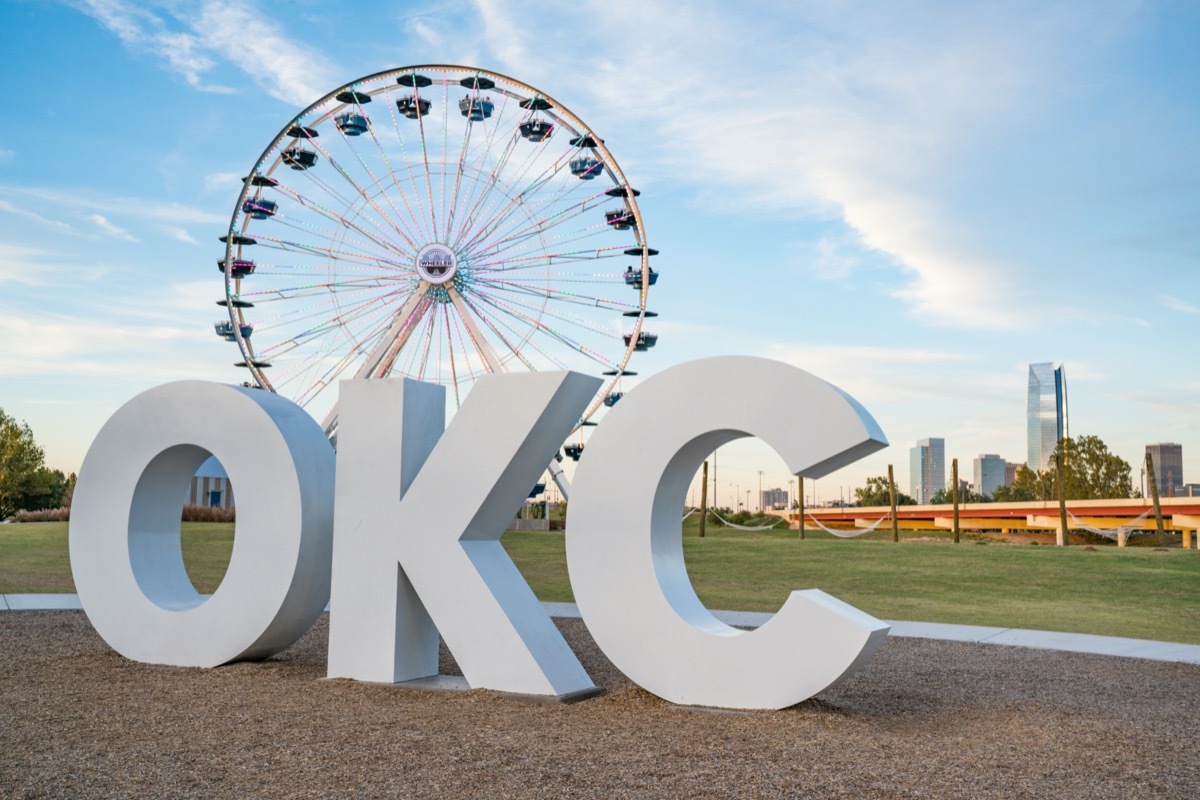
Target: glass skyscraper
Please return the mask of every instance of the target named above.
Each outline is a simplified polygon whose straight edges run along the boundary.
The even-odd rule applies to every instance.
[[[975,491],[982,495],[990,497],[998,487],[1006,485],[1006,461],[997,454],[982,454],[974,459],[974,477]]]
[[[934,493],[946,487],[945,468],[945,450],[943,438],[926,438],[918,441],[914,447],[910,449],[910,496],[922,505],[929,503]]]
[[[1064,366],[1054,367],[1053,362],[1029,364],[1027,415],[1028,468],[1037,472],[1051,469],[1050,460],[1058,442],[1065,435],[1066,413],[1066,388]]]

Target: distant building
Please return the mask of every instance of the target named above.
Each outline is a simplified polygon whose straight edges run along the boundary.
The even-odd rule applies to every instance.
[[[1065,436],[1067,413],[1065,373],[1062,365],[1056,368],[1049,362],[1029,365],[1027,408],[1027,421],[1028,467],[1035,471],[1044,471],[1050,468],[1050,460],[1059,440]]]
[[[228,508],[234,507],[233,489],[223,466],[215,457],[211,457],[200,466],[192,479],[187,502],[194,505]]]
[[[780,488],[774,488],[761,491],[760,504],[760,509],[783,509],[788,507],[788,490]]]
[[[1024,465],[1019,463],[1005,461],[1005,480],[1004,485],[1013,485],[1016,480],[1017,471]]]
[[[979,494],[991,497],[996,488],[1008,484],[1007,475],[1007,462],[997,454],[981,454],[974,459],[974,485]]]
[[[1175,443],[1158,443],[1146,445],[1146,451],[1152,458],[1154,473],[1154,478],[1160,497],[1177,496],[1186,496],[1187,491],[1184,487],[1182,456],[1182,445]]]
[[[943,438],[926,438],[918,441],[914,447],[910,449],[910,496],[920,504],[928,504],[934,493],[946,487],[945,468],[945,450]]]

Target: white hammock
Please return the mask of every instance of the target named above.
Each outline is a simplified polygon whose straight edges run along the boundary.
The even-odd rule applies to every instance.
[[[784,518],[779,518],[769,525],[757,526],[748,526],[740,525],[729,522],[721,517],[714,511],[710,511],[723,525],[738,530],[753,532],[767,530],[774,528]]]
[[[827,527],[814,517],[809,516],[808,519],[815,523],[822,530],[838,538],[855,538],[864,535],[873,531],[885,520],[889,519],[891,515],[885,514],[869,526],[861,529],[842,530],[834,529]]]
[[[1068,510],[1068,514],[1072,523],[1071,527],[1079,529],[1114,540],[1119,539],[1122,534],[1127,536],[1131,533],[1142,529],[1142,525],[1152,512],[1148,510],[1138,517],[1123,525],[1113,528],[1104,529],[1091,526],[1084,523]]]

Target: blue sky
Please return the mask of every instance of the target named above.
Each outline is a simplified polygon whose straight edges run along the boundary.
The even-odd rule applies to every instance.
[[[1187,480],[1200,482],[1200,387],[1188,355],[1200,308],[1200,5],[1189,2],[750,3],[582,2],[319,3],[315,2],[15,2],[0,4],[0,77],[11,103],[0,142],[0,408],[32,425],[51,466],[76,471],[95,432],[118,406],[142,389],[177,378],[241,381],[229,348],[211,332],[223,286],[214,264],[243,176],[282,126],[310,101],[362,75],[413,63],[466,63],[512,75],[562,100],[603,137],[635,187],[661,279],[650,300],[660,344],[632,367],[644,376],[679,362],[716,354],[761,354],[798,365],[849,391],[876,416],[893,446],[818,483],[821,499],[833,498],[894,463],[901,488],[907,487],[907,450],[918,437],[941,436],[965,475],[979,452],[1024,460],[1026,369],[1031,361],[1065,362],[1070,383],[1071,433],[1099,435],[1136,470],[1147,442],[1182,442]],[[782,462],[751,447],[722,453],[722,503],[739,487],[784,484]]]

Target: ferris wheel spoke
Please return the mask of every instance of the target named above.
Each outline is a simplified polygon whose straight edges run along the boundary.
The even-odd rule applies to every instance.
[[[466,242],[466,246],[474,248],[498,235],[502,237],[510,224],[520,224],[521,215],[530,216],[529,208],[534,206],[526,199],[534,196],[540,188],[549,185],[551,181],[559,177],[558,170],[549,170],[510,198],[508,202],[490,218],[479,225],[471,239]],[[543,198],[535,205],[541,209],[555,206],[576,187],[561,184],[550,197]]]
[[[536,219],[530,219],[525,227],[515,230],[504,231],[503,238],[492,241],[479,242],[479,247],[484,250],[496,248],[536,236],[540,237],[564,224],[579,218],[584,214],[601,206],[600,195],[594,195],[583,198],[577,202],[556,209],[551,207],[546,215]],[[586,226],[583,230],[598,232],[608,232],[608,225],[601,220]]]
[[[325,311],[315,311],[306,315],[298,315],[287,319],[269,318],[260,330],[270,330],[277,319],[279,326],[286,325],[293,328],[298,322],[310,323],[314,320],[319,320],[319,324],[310,324],[303,330],[293,333],[260,353],[265,357],[278,357],[286,355],[302,346],[307,342],[339,329],[357,340],[362,337],[355,336],[353,325],[362,320],[368,320],[367,327],[373,329],[380,328],[389,318],[386,312],[390,299],[399,293],[389,296],[375,296],[330,317]],[[381,317],[385,322],[369,321],[373,316]]]
[[[400,219],[399,212],[394,210],[398,217],[394,218],[378,205],[373,196],[366,191],[345,168],[341,165],[336,157],[318,143],[316,139],[309,139],[310,144],[322,154],[330,164],[355,191],[362,200],[373,209],[381,220],[397,234],[415,251],[420,247],[406,230],[402,230],[399,223]],[[349,138],[342,134],[342,138],[350,150],[354,152],[353,145],[349,143]],[[375,176],[366,170],[373,180]],[[388,194],[382,193],[385,198]]]
[[[540,267],[548,267],[556,263],[566,263],[617,258],[624,254],[624,245],[592,249],[566,250],[549,253],[534,253],[523,256],[478,263],[477,268],[485,274],[524,270]]]
[[[364,361],[355,376],[357,378],[381,377],[389,373],[397,353],[409,339],[417,323],[428,307],[428,286],[422,286],[419,290],[413,291],[392,320],[388,328]]]
[[[480,224],[472,238],[467,241],[465,246],[474,247],[482,240],[492,235],[524,210],[527,206],[526,199],[537,195],[540,190],[557,178],[562,179],[561,171],[568,160],[565,154],[556,159],[525,187],[510,197],[509,201],[493,215]],[[548,197],[541,201],[541,205],[552,205],[576,187],[564,182]]]
[[[586,356],[607,368],[612,366],[612,362],[594,350],[570,338],[563,333],[548,326],[541,320],[513,308],[493,297],[478,292],[474,295],[498,312],[509,316],[533,327],[533,329]]]
[[[420,193],[415,191],[417,180],[412,170],[412,166],[407,157],[407,148],[396,117],[396,107],[388,87],[381,91],[391,120],[409,177],[409,183],[414,189],[412,195],[417,208],[415,213],[409,202],[409,193],[402,188],[390,159],[373,126],[369,130],[372,140],[381,159],[384,163],[394,186],[411,220],[415,223],[414,230],[419,227],[423,232],[425,218]]]
[[[477,212],[482,204],[486,201],[501,183],[501,175],[517,145],[520,140],[519,131],[514,130],[499,157],[485,178],[483,177],[484,157],[490,148],[481,155],[479,165],[472,177],[471,195],[475,197],[461,221],[458,231],[450,236],[451,242],[456,248],[460,245],[464,236],[470,228]]]
[[[323,218],[345,229],[354,231],[379,248],[382,252],[403,255],[407,254],[403,248],[385,238],[381,239],[352,220],[325,207],[292,188],[281,183],[275,188],[283,194],[290,196],[301,205]],[[275,221],[281,221],[294,219],[289,215],[280,213],[271,218]],[[297,218],[294,222],[296,226],[306,225]]]
[[[475,323],[475,317],[469,311],[469,305],[457,290],[452,288],[448,290],[451,301],[465,326],[476,351],[483,360],[490,372],[497,373],[503,371],[501,366],[492,349]]]
[[[271,219],[272,224],[308,235],[324,235],[331,241],[338,240],[343,246],[348,242],[364,249],[359,251],[339,249],[269,236],[256,232],[264,247],[289,252],[304,252],[319,255],[328,255],[335,258],[340,256],[348,258],[356,255],[359,259],[405,270],[412,270],[411,262],[402,258],[395,250],[373,250],[368,242],[362,241],[352,236],[341,236],[345,231],[344,227],[326,228],[283,215],[277,215]]]
[[[492,302],[524,317],[531,315],[530,319],[541,321],[544,317],[548,316],[561,322],[609,339],[614,335],[611,329],[581,315],[568,313],[559,303],[555,303],[552,299],[544,299],[540,302],[530,302],[530,298],[509,293],[487,292],[480,291],[480,295],[489,298]],[[516,310],[524,308],[524,312]]]
[[[550,288],[540,285],[536,286],[509,280],[485,281],[487,288],[516,293],[563,303],[567,303],[616,311],[623,311],[636,308],[636,304],[589,295],[578,294]]]
[[[395,220],[402,223],[417,220],[408,204],[406,194],[399,191],[407,213],[407,217],[397,208],[390,193],[385,188],[363,155],[354,144],[351,137],[343,130],[341,125],[336,125],[341,140],[354,156],[362,168],[370,178],[375,189],[393,211]],[[368,122],[367,129],[395,184],[395,177],[391,169],[391,165],[376,135],[373,124]],[[420,236],[414,228],[405,223],[407,233],[405,237],[414,249],[419,249],[415,242]],[[354,101],[358,114],[367,118],[356,96]],[[329,155],[331,161],[333,156]]]
[[[511,326],[490,317],[482,313],[476,304],[465,298],[460,298],[462,304],[457,306],[458,314],[464,325],[470,330],[475,327],[471,317],[478,319],[484,323],[497,339],[501,341],[512,355],[531,371],[536,371],[536,365],[499,328],[504,327],[518,340],[527,339],[521,332]],[[560,361],[549,354],[544,353],[534,345],[534,349],[556,366],[564,367]]]
[[[500,129],[508,107],[509,96],[505,94],[491,125],[485,126],[483,146],[478,148],[478,157],[476,166],[471,172],[468,201],[473,194],[476,198],[464,219],[458,235],[454,233],[454,219],[457,215],[459,192],[459,183],[467,154],[465,141],[463,153],[460,157],[460,172],[455,185],[455,196],[451,206],[451,215],[447,225],[447,241],[456,244],[460,239],[463,228],[468,224],[481,199],[498,181],[502,170],[520,138],[519,128],[514,127],[505,144],[504,148],[487,176],[481,192],[480,184],[488,158],[492,153],[497,133]],[[467,125],[468,136],[474,125]]]
[[[412,161],[408,156],[408,148],[396,116],[396,104],[391,98],[391,91],[389,87],[384,91],[393,125],[393,129],[401,148],[401,153],[404,160],[412,188],[412,194],[420,212],[420,219],[423,228],[427,220],[430,224],[427,235],[430,241],[436,240],[436,213],[433,201],[433,196],[428,157],[425,145],[424,116],[418,115],[417,124],[424,168],[424,180],[427,190],[425,200],[421,198],[420,186],[421,180],[414,171]],[[420,88],[413,87],[413,97],[420,101]],[[404,194],[397,181],[397,190]],[[427,200],[428,209],[424,208]]]

